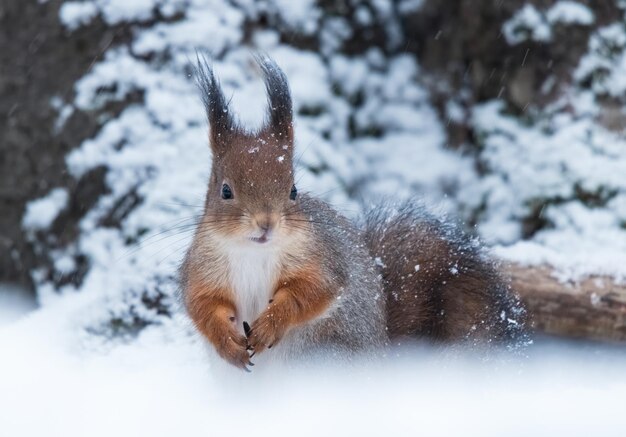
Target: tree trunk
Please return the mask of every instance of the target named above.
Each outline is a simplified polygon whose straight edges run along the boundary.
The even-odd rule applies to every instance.
[[[512,287],[518,293],[528,309],[532,328],[539,332],[555,335],[579,338],[614,341],[626,341],[626,284],[618,284],[613,278],[604,276],[593,276],[579,282],[563,283],[554,277],[553,270],[546,266],[536,267],[526,267],[513,264],[506,269],[512,280]]]

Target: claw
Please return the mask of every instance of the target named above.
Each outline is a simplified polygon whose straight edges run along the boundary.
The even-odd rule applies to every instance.
[[[253,351],[252,354],[250,354],[249,358],[251,358],[255,355],[256,351]]]
[[[244,321],[243,324],[243,326],[246,337],[249,337],[251,332],[251,328],[248,322]]]
[[[271,349],[273,345],[272,343],[271,345],[267,346],[267,349]]]

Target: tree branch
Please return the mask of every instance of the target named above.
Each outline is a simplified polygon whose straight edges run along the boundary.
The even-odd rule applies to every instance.
[[[511,277],[513,289],[517,292],[528,309],[532,326],[536,331],[554,335],[599,340],[626,341],[626,284],[618,284],[613,278],[604,276],[593,276],[575,283],[562,283],[555,277],[551,268],[547,266],[529,267],[514,264],[506,267],[506,271]]]

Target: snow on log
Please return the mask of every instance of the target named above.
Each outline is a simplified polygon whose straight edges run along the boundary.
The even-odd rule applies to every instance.
[[[593,276],[578,282],[570,282],[564,283],[555,277],[552,269],[546,266],[536,267],[527,267],[514,264],[506,267],[511,279],[513,288],[519,295],[528,308],[532,328],[538,332],[554,335],[598,340],[617,341],[626,341],[626,284],[619,284],[613,278],[604,276]]]

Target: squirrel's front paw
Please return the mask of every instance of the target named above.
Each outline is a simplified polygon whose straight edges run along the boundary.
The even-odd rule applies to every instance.
[[[255,365],[250,361],[250,356],[248,352],[248,346],[246,338],[235,330],[233,329],[227,332],[216,346],[217,351],[220,356],[230,363],[244,370],[249,371],[247,366],[251,366]]]
[[[267,346],[268,349],[275,345],[282,337],[284,332],[281,321],[273,312],[267,311],[260,315],[258,319],[250,326],[244,325],[247,337],[247,344],[253,351],[253,355],[264,350]]]

